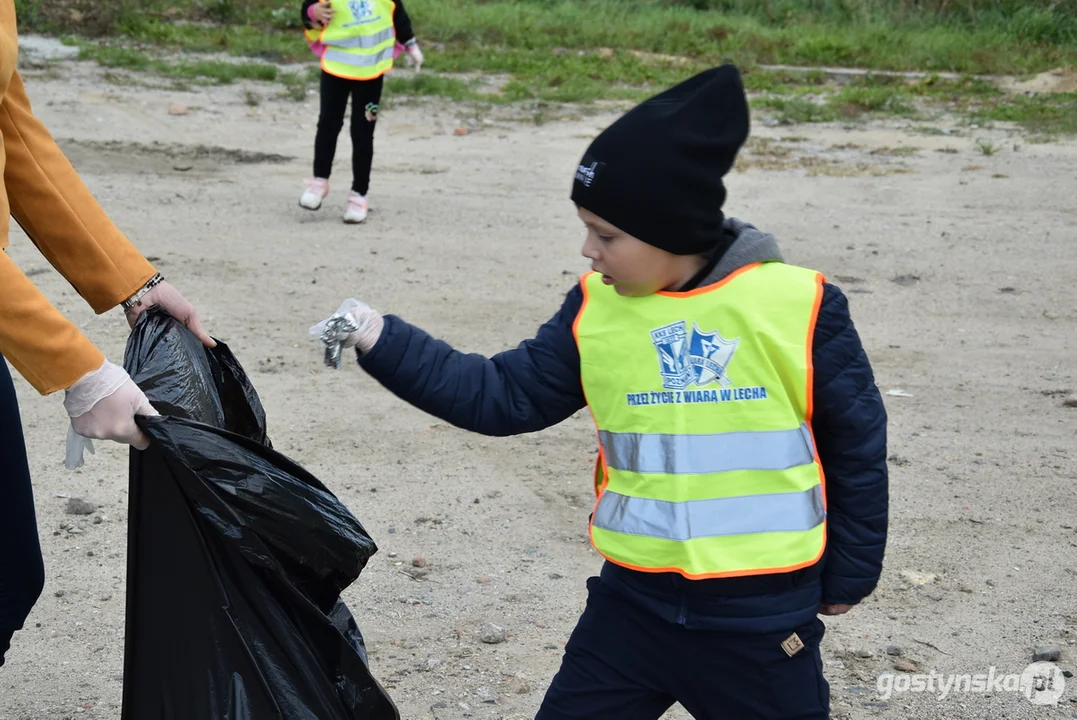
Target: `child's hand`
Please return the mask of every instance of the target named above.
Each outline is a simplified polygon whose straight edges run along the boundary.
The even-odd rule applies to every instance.
[[[335,14],[333,9],[327,2],[319,2],[312,6],[310,13],[314,22],[325,28],[331,22]]]
[[[836,604],[822,603],[819,609],[819,614],[830,616],[842,615],[850,611],[853,606],[846,604]]]
[[[310,328],[310,334],[320,339],[326,351],[326,365],[339,368],[341,350],[356,347],[363,353],[369,352],[378,342],[384,326],[382,315],[364,303],[354,299],[345,300],[334,315]]]
[[[406,44],[405,49],[413,65],[416,73],[420,72],[424,59],[423,54],[418,45],[416,40],[413,39]]]

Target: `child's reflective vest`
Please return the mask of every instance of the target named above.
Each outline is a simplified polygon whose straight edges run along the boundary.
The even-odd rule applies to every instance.
[[[595,480],[597,500],[591,522],[591,541],[598,552],[616,564],[646,572],[676,572],[693,579],[790,572],[816,563],[826,545],[826,484],[810,426],[812,410],[812,341],[824,278],[816,272],[775,262],[747,266],[716,284],[685,293],[662,292],[646,297],[621,297],[594,272],[581,278],[584,301],[573,328],[580,354],[582,386],[599,433],[599,452]]]
[[[335,76],[351,79],[368,80],[379,77],[392,70],[395,39],[393,20],[396,4],[390,0],[327,0],[335,12],[333,19],[327,27],[321,30],[309,29],[305,31],[305,38],[311,42],[320,42],[326,46],[321,61],[322,69]]]

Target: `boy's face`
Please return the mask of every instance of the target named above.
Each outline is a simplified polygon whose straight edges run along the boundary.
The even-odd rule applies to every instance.
[[[640,297],[681,286],[695,271],[691,258],[675,255],[648,244],[620,230],[586,209],[578,207],[578,215],[587,228],[587,236],[582,249],[582,255],[591,260],[593,270],[602,274],[604,283],[612,286],[619,295],[630,297]]]

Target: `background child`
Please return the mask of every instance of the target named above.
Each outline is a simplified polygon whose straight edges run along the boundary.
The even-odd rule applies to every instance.
[[[726,175],[750,130],[747,103],[739,73],[731,65],[709,70],[638,106],[596,137],[576,171],[572,195],[588,234],[582,250],[593,267],[534,338],[491,358],[459,352],[396,317],[383,315],[352,299],[337,313],[353,325],[333,338],[357,349],[360,366],[400,398],[461,428],[490,435],[524,434],[552,426],[588,405],[599,429],[600,451],[594,482],[598,499],[591,520],[591,543],[607,559],[599,576],[588,579],[588,601],[539,712],[538,719],[656,720],[676,701],[698,718],[749,720],[822,720],[829,717],[829,687],[823,675],[819,646],[825,629],[817,614],[841,615],[875,590],[887,540],[886,412],[843,294],[816,272],[784,264],[774,238],[722,213]],[[333,322],[325,321],[311,331],[331,335]]]
[[[311,50],[321,59],[320,112],[315,142],[314,173],[300,199],[300,207],[318,210],[329,191],[329,180],[338,140],[350,96],[352,100],[351,126],[353,182],[344,219],[347,223],[360,223],[366,219],[369,207],[367,197],[373,153],[373,138],[384,80],[401,48],[409,55],[417,71],[421,68],[423,57],[401,0],[303,0],[302,16]]]

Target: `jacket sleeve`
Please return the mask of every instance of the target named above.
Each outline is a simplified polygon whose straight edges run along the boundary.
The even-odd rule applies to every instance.
[[[386,316],[384,329],[376,347],[358,359],[361,367],[394,394],[418,408],[463,429],[491,436],[505,436],[537,431],[557,424],[585,406],[580,374],[579,355],[571,327],[582,304],[582,292],[578,286],[570,292],[558,313],[541,327],[534,338],[523,342],[516,348],[490,357],[463,353],[394,316]]]
[[[888,517],[887,414],[868,359],[849,313],[847,298],[836,286],[825,284],[813,339],[814,405],[811,423],[826,481],[828,544],[822,578],[824,603],[857,604],[873,592],[880,577],[886,542]]]
[[[403,0],[394,0],[396,6],[393,17],[394,26],[397,42],[403,45],[415,38],[415,35],[410,18],[403,4]]]
[[[74,170],[42,123],[34,116],[20,76],[15,71],[0,106],[0,129],[5,157],[4,183],[11,214],[54,268],[58,270],[97,313],[104,313],[135,293],[156,272],[153,267],[115,227]],[[0,348],[20,373],[42,394],[68,387],[101,364],[102,354],[37,291],[6,256],[0,259],[0,305],[4,310],[0,323]]]
[[[301,20],[305,29],[313,29],[313,24],[308,13],[310,7],[320,0],[302,0],[300,11],[301,13]]]

